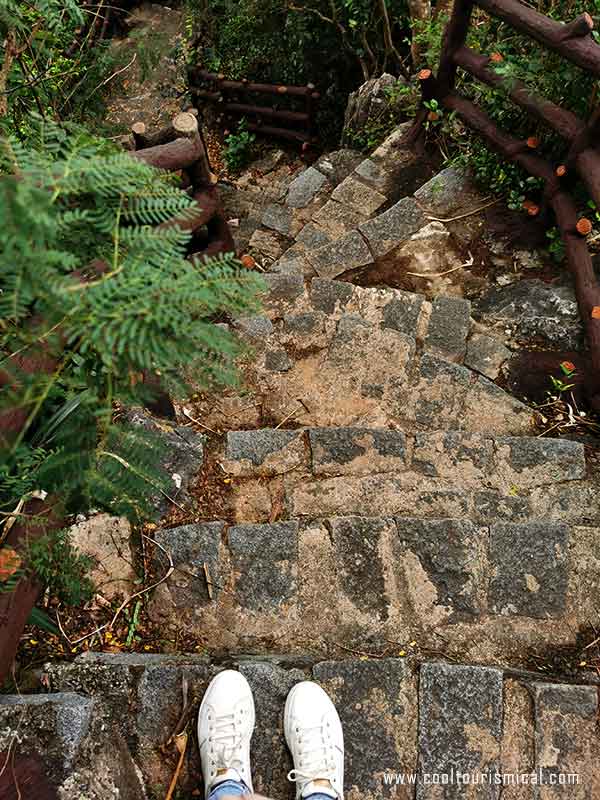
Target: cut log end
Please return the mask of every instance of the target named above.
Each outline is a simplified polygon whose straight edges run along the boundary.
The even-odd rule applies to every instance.
[[[600,306],[594,306],[591,311],[591,318],[594,319],[600,320]]]
[[[559,177],[564,177],[567,173],[567,167],[564,165],[560,165],[555,169],[555,174]]]
[[[523,209],[526,211],[529,216],[537,216],[540,210],[539,206],[531,200],[525,200],[522,205]]]
[[[495,52],[490,55],[489,60],[490,62],[495,63],[499,63],[503,62],[504,58],[503,58],[502,54],[498,53],[499,52]]]
[[[173,129],[178,136],[189,138],[198,133],[198,122],[195,116],[189,112],[181,112],[174,117],[172,124]]]
[[[579,234],[583,236],[587,236],[592,230],[592,224],[590,220],[584,217],[581,217],[576,224],[576,229]]]
[[[280,94],[286,94],[287,92],[287,87],[285,86],[280,86],[277,88],[277,92]]]
[[[418,75],[418,79],[422,81],[429,79],[431,77],[432,73],[431,69],[426,68],[419,71]]]
[[[527,146],[531,149],[536,149],[539,145],[540,143],[538,138],[534,136],[532,136],[527,138]]]
[[[146,127],[145,123],[141,122],[136,122],[131,126],[131,130],[134,135],[143,135],[146,131]]]

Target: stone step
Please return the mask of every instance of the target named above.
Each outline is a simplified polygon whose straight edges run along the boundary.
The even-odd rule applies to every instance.
[[[285,777],[292,765],[284,741],[282,727],[283,708],[288,691],[300,680],[315,679],[329,692],[340,713],[345,733],[345,796],[350,800],[483,798],[596,798],[599,789],[597,713],[597,686],[542,683],[534,673],[515,674],[501,668],[418,660],[411,656],[374,659],[365,656],[326,661],[297,657],[266,658],[230,656],[226,662],[212,662],[206,657],[87,653],[70,664],[49,664],[46,680],[54,694],[0,698],[0,713],[3,748],[14,735],[19,737],[19,754],[42,759],[67,796],[98,800],[118,796],[133,800],[143,797],[131,778],[138,766],[149,798],[163,798],[175,767],[176,749],[168,738],[187,723],[190,739],[179,784],[181,792],[192,792],[201,786],[195,735],[195,714],[208,682],[223,667],[239,669],[253,688],[258,719],[252,743],[252,764],[255,789],[267,796],[291,800],[295,793]],[[514,775],[534,773],[549,783],[546,787],[516,786]],[[578,774],[579,784],[549,786],[551,776]],[[73,723],[73,707],[85,710]],[[505,776],[505,787],[494,783],[495,776]],[[105,772],[93,774],[100,758]],[[123,751],[128,759],[128,770],[123,768]],[[54,737],[52,749],[48,751],[48,736]],[[44,717],[39,709],[54,710]]]
[[[167,550],[176,570],[156,589],[148,607],[153,622],[168,629],[172,637],[180,633],[197,638],[199,644],[211,653],[241,649],[256,653],[292,652],[334,657],[344,648],[385,652],[391,639],[403,646],[415,639],[423,649],[440,650],[439,642],[448,642],[446,653],[484,664],[500,660],[512,665],[527,665],[542,650],[571,643],[576,632],[596,615],[596,593],[600,587],[600,571],[595,528],[538,518],[527,522],[474,521],[463,518],[420,518],[408,516],[339,516],[299,519],[259,524],[198,523],[155,532],[157,572],[165,572]]]
[[[399,430],[359,427],[328,428],[266,429],[227,432],[224,444],[215,454],[223,472],[229,477],[229,499],[232,516],[238,522],[266,522],[274,518],[321,517],[344,514],[374,516],[399,514],[420,517],[466,517],[483,524],[495,520],[519,522],[535,517],[590,524],[600,515],[600,499],[591,472],[589,478],[583,444],[567,440],[496,436],[455,431],[433,431],[410,434]]]
[[[197,404],[197,417],[212,429],[250,428],[287,423],[314,427],[343,426],[400,427],[404,430],[455,429],[501,435],[517,435],[531,432],[532,412],[489,379],[496,377],[509,352],[500,341],[482,334],[470,320],[468,300],[439,297],[431,304],[420,295],[393,289],[362,288],[348,283],[315,278],[307,287],[300,275],[266,275],[269,287],[263,317],[236,320],[235,328],[254,350],[244,367],[244,394],[228,393],[216,400],[211,397]]]

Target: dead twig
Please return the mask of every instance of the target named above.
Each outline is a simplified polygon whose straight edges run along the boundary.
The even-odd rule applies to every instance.
[[[167,556],[169,563],[169,567],[166,573],[157,581],[133,594],[122,602],[110,621],[72,642],[74,646],[107,629],[112,629],[118,617],[131,601],[155,589],[169,578],[175,569],[173,560],[171,554],[158,542],[145,534],[141,533],[142,537],[155,545]]]
[[[185,417],[189,419],[192,422],[196,424],[206,430],[218,436],[217,431],[216,431],[193,417],[191,415],[188,409],[184,407],[182,410]]]
[[[444,223],[456,221],[476,214],[483,210],[496,204],[501,200],[498,198],[478,208],[450,218],[439,218],[426,214],[426,218],[432,221],[436,221]]]
[[[470,251],[468,251],[469,255],[468,260],[464,263],[445,271],[438,273],[425,274],[421,273],[407,272],[405,274],[416,277],[424,278],[428,279],[442,277],[463,268],[472,266],[474,262],[474,259]]]

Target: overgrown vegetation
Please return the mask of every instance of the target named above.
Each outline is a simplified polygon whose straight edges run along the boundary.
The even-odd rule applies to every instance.
[[[49,119],[77,121],[92,124],[96,130],[101,125],[105,99],[104,89],[107,83],[123,67],[122,56],[118,56],[105,40],[99,41],[97,35],[102,26],[100,14],[106,4],[85,5],[75,0],[3,0],[0,4],[0,38],[4,43],[0,72],[0,114],[4,127],[23,136],[28,135],[32,110]]]
[[[238,125],[235,133],[232,133],[225,137],[226,148],[224,152],[224,158],[228,171],[232,173],[238,172],[251,161],[253,144],[256,138],[254,134],[249,132],[246,122],[243,118]]]

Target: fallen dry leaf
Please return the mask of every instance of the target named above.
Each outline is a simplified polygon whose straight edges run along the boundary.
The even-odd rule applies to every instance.
[[[14,575],[22,563],[21,559],[15,550],[9,547],[4,547],[0,549],[0,582],[4,582]]]

